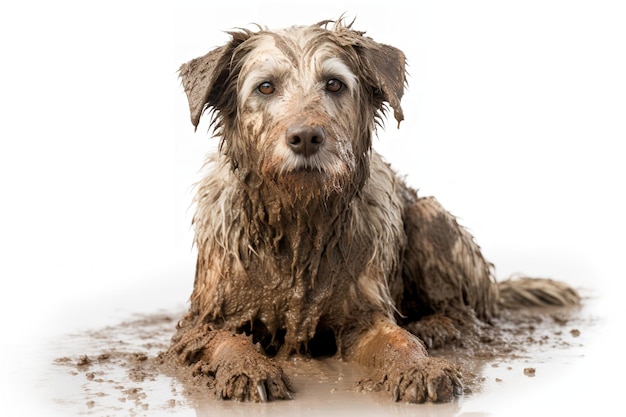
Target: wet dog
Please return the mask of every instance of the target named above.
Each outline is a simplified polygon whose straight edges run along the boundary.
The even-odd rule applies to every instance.
[[[210,170],[197,186],[195,228],[198,257],[190,310],[180,322],[168,354],[208,385],[220,398],[259,401],[291,397],[292,388],[277,359],[295,354],[316,356],[333,355],[369,368],[368,386],[388,391],[394,399],[411,402],[447,401],[463,391],[459,368],[442,359],[429,357],[426,346],[441,346],[467,336],[462,323],[471,322],[489,323],[503,299],[490,267],[471,236],[434,198],[419,198],[372,148],[372,134],[390,110],[398,123],[404,119],[400,103],[405,85],[405,55],[397,48],[376,42],[340,20],[274,31],[264,29],[231,31],[232,39],[225,45],[181,66],[180,75],[188,98],[192,123],[196,128],[205,110],[212,115],[212,125],[220,141],[219,151],[210,158]],[[526,288],[523,281],[506,283],[507,298],[534,299],[536,304],[577,302],[576,294],[569,288],[547,280]]]

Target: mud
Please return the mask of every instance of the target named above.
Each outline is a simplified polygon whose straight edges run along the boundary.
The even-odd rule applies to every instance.
[[[291,401],[275,401],[268,404],[245,404],[240,402],[218,400],[208,395],[208,379],[194,377],[184,370],[163,362],[162,355],[170,346],[176,323],[182,311],[137,316],[113,326],[65,336],[59,342],[65,354],[53,360],[53,372],[65,379],[53,394],[58,407],[72,410],[70,414],[97,415],[150,415],[188,412],[193,415],[209,415],[216,411],[227,414],[240,415],[253,411],[258,414],[280,414],[299,409],[315,407],[322,403],[335,410],[363,407],[363,402],[371,402],[373,408],[383,403],[386,410],[395,409],[398,415],[403,415],[417,405],[390,402],[386,392],[373,392],[359,383],[366,374],[361,367],[332,358],[312,359],[298,356],[276,362],[282,367],[290,382],[293,391]],[[495,383],[503,384],[516,372],[530,378],[542,373],[541,363],[548,362],[555,352],[581,346],[586,331],[594,321],[579,308],[517,310],[505,311],[482,335],[480,340],[466,340],[444,348],[430,349],[429,354],[434,357],[442,357],[461,368],[464,385],[464,398],[468,399],[480,393],[487,382],[486,374],[495,375]],[[454,400],[451,404],[437,404],[438,409],[457,411],[461,404]],[[522,365],[531,360],[533,367]]]

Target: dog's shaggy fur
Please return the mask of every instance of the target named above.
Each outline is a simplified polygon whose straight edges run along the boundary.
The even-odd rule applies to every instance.
[[[209,109],[216,134],[221,137],[219,152],[210,158],[211,170],[198,185],[194,222],[199,253],[190,311],[181,321],[169,353],[206,381],[219,397],[258,401],[290,397],[291,386],[275,358],[293,354],[334,355],[370,368],[370,386],[390,391],[394,399],[413,402],[446,401],[462,391],[460,370],[443,360],[429,357],[422,339],[431,347],[463,338],[463,323],[486,323],[498,313],[499,291],[490,266],[469,234],[432,198],[419,198],[372,149],[372,134],[389,107],[398,123],[404,118],[400,104],[405,84],[405,56],[399,49],[378,43],[339,21],[281,30],[235,31],[229,43],[183,65],[179,71],[190,104],[191,120],[196,128],[203,112]],[[576,302],[576,294],[566,287],[554,291],[556,303]],[[545,280],[534,293],[536,303],[545,303],[540,294],[553,287]]]

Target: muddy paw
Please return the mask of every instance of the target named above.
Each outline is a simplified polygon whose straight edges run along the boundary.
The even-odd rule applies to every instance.
[[[397,384],[392,392],[393,397],[396,401],[400,400],[421,403],[427,400],[435,402],[444,402],[452,400],[455,395],[462,395],[463,390],[462,377],[459,368],[440,358],[427,358],[416,367],[402,374]]]
[[[290,399],[293,390],[288,377],[283,373],[283,369],[262,353],[258,347],[252,344],[250,338],[223,331],[209,331],[205,329],[200,329],[195,333],[181,339],[168,351],[168,355],[172,355],[180,360],[183,364],[188,365],[193,377],[201,379],[207,386],[215,392],[218,398],[245,401],[263,402],[278,399]]]
[[[243,358],[238,361],[225,362],[219,363],[209,369],[205,370],[206,374],[212,379],[211,384],[219,398],[243,401],[265,402],[277,399],[290,399],[293,391],[289,380],[280,367],[272,363],[270,359],[261,355]]]
[[[394,401],[401,401],[413,403],[423,403],[427,401],[438,402],[445,402],[450,401],[456,396],[462,395],[463,389],[460,370],[455,366],[440,358],[426,358],[405,370],[393,370],[381,377],[377,383],[371,380],[361,382],[361,386],[372,388],[376,390],[386,390],[390,392]]]
[[[211,362],[201,362],[197,364],[195,373],[204,375],[210,379],[208,385],[214,389],[218,398],[245,401],[263,402],[280,399],[290,399],[293,389],[290,382],[280,366],[276,365],[272,360],[258,352],[249,350],[243,355],[237,356],[226,350],[221,354],[216,355]]]
[[[444,346],[459,339],[461,335],[460,331],[456,327],[452,319],[449,318],[440,314],[434,314],[436,315],[427,316],[416,322],[410,323],[406,327],[409,331],[421,339],[429,349],[439,348]]]

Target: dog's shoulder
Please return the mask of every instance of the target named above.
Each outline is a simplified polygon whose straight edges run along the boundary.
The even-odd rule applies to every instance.
[[[387,209],[396,210],[396,205],[403,205],[402,192],[406,186],[404,182],[378,152],[372,150],[372,156],[370,162],[370,176],[363,189],[361,195],[364,203],[370,205],[381,206]]]
[[[370,170],[370,176],[360,193],[356,195],[353,207],[353,220],[362,228],[379,237],[397,239],[397,235],[403,234],[403,216],[406,204],[404,197],[405,184],[386,161],[376,151],[372,151]]]

